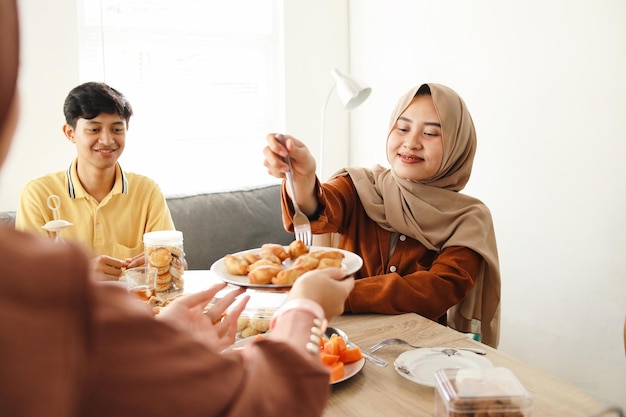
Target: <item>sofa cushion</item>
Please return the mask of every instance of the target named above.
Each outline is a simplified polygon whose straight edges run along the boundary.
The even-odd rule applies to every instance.
[[[214,262],[227,254],[259,247],[265,243],[276,243],[287,245],[294,239],[293,234],[286,232],[282,223],[280,193],[280,185],[270,185],[256,188],[176,197],[168,196],[167,201],[176,229],[183,232],[185,256],[190,269],[209,269]]]
[[[11,227],[15,227],[15,221],[16,211],[3,211],[5,212],[0,212],[0,224],[5,224]]]

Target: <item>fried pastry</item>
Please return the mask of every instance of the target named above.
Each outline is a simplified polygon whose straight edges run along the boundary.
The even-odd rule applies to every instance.
[[[247,317],[239,316],[237,320],[237,331],[240,332],[246,328],[249,324],[249,318]]]
[[[282,268],[282,264],[280,263],[276,263],[270,259],[260,259],[248,266],[248,268],[249,272],[261,266],[268,266],[266,265],[273,266],[277,266]]]
[[[241,255],[244,260],[250,264],[252,264],[261,259],[260,255],[257,253],[248,252]]]
[[[276,255],[270,252],[261,252],[260,256],[262,260],[268,260],[275,264],[280,265],[282,264],[282,260]]]
[[[343,253],[339,251],[335,250],[318,250],[320,251],[315,251],[310,254],[312,256],[318,259],[318,260],[325,259],[337,259],[341,260],[345,257]]]
[[[261,332],[249,326],[242,330],[240,334],[242,338],[246,338],[251,336],[255,336],[256,335],[261,334]]]
[[[250,317],[249,326],[252,328],[262,333],[266,333],[269,329],[270,319],[261,315],[257,313],[255,313],[251,319]]]
[[[279,258],[281,262],[282,262],[290,257],[290,255],[285,249],[282,245],[270,243],[262,244],[261,251],[261,257],[263,257],[263,253],[267,253],[267,252],[271,253]]]
[[[318,268],[319,260],[314,257],[310,253],[301,256],[297,258],[294,262],[293,267],[301,267],[304,269],[308,270],[312,270]]]
[[[307,247],[303,242],[299,240],[296,240],[291,243],[290,243],[288,247],[288,251],[290,259],[294,260],[300,256],[305,254],[309,252],[308,248]]]
[[[317,269],[331,268],[340,268],[342,267],[342,263],[341,259],[326,258],[322,258],[319,262],[317,266]]]
[[[309,270],[302,267],[294,267],[286,269],[279,271],[273,279],[272,277],[271,283],[277,285],[293,285],[297,278],[298,278],[303,274]]]
[[[248,273],[248,277],[251,284],[259,284],[263,285],[270,284],[275,276],[279,273],[284,271],[282,266],[263,265],[256,268]]]
[[[243,259],[235,255],[229,254],[224,257],[224,263],[229,273],[233,275],[245,275],[249,272],[248,268],[249,264]]]

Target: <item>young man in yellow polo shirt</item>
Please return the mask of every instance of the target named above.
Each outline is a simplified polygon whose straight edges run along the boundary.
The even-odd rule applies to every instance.
[[[50,233],[41,227],[54,218],[52,210],[48,207],[47,200],[50,195],[57,195],[60,200],[59,217],[74,224],[60,232],[63,240],[76,240],[90,248],[94,256],[93,266],[101,279],[118,280],[122,269],[143,264],[143,233],[159,230],[173,230],[174,226],[166,201],[158,185],[148,177],[123,171],[118,162],[125,146],[126,134],[132,111],[130,104],[122,94],[104,83],[88,82],[75,87],[68,95],[64,104],[65,123],[63,131],[68,140],[76,146],[77,156],[68,169],[48,174],[29,182],[21,192],[16,219],[16,228],[45,234]]]

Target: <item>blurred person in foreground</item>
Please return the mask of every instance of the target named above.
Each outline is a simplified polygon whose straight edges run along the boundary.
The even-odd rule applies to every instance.
[[[93,266],[102,280],[118,280],[124,268],[129,268],[144,264],[143,235],[148,232],[175,229],[165,198],[156,182],[146,176],[122,170],[118,161],[125,149],[127,132],[133,111],[129,102],[122,93],[102,82],[86,82],[72,89],[66,97],[63,109],[66,122],[63,126],[64,137],[76,146],[77,156],[67,169],[47,174],[28,182],[22,190],[16,217],[16,228],[48,235],[52,233],[41,227],[54,218],[52,210],[48,207],[48,196],[57,195],[60,201],[59,216],[74,225],[62,230],[61,235],[64,240],[76,240],[90,249],[93,255]]]
[[[304,143],[293,137],[285,135],[284,147],[274,134],[267,135],[268,145],[264,148],[265,165],[271,175],[281,178],[289,168],[282,158],[290,154],[297,200],[301,210],[310,218],[313,234],[339,234],[338,247],[355,253],[363,257],[363,266],[356,276],[355,286],[346,303],[346,312],[397,314],[413,312],[463,332],[478,334],[483,342],[496,348],[499,340],[500,285],[499,263],[493,223],[489,208],[475,197],[460,193],[470,178],[476,146],[476,133],[470,113],[461,97],[449,87],[434,83],[418,84],[401,96],[391,116],[386,142],[386,158],[391,168],[385,168],[379,165],[371,169],[351,167],[340,170],[323,183],[315,176],[316,162]],[[283,221],[287,230],[292,230],[294,209],[288,190],[283,185]]]
[[[77,242],[54,242],[44,237],[0,225],[0,261],[4,265],[0,303],[0,350],[2,357],[0,376],[0,409],[3,415],[14,417],[133,416],[167,417],[178,416],[320,416],[329,397],[329,371],[321,363],[319,355],[308,343],[312,333],[323,332],[325,321],[342,312],[345,299],[355,283],[352,278],[341,280],[344,272],[336,268],[304,275],[295,283],[284,304],[273,317],[271,335],[256,340],[241,350],[222,351],[235,341],[237,318],[249,299],[243,294],[223,320],[218,320],[244,290],[231,291],[204,314],[203,309],[226,284],[220,284],[201,292],[178,298],[154,317],[149,306],[132,298],[122,287],[91,279],[90,259]],[[19,56],[16,0],[0,0],[0,113],[0,164],[6,158],[18,118],[18,95],[16,89]]]

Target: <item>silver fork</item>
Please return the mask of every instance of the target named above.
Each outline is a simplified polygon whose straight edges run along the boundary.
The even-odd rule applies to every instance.
[[[289,171],[285,174],[295,212],[293,220],[295,239],[303,242],[308,247],[312,246],[312,235],[310,223],[308,218],[300,209],[297,202],[293,180],[292,168],[290,156],[288,154],[284,159],[289,167]],[[286,147],[286,140],[282,134],[276,135],[278,141]]]
[[[396,338],[389,338],[391,339],[386,339],[376,344],[369,348],[369,352],[372,353],[376,351],[385,346],[392,345],[397,345],[397,344],[410,346],[414,348],[422,348],[412,344],[404,340]],[[486,355],[487,352],[485,350],[477,348],[466,348],[456,347],[452,349],[461,350],[473,352],[480,355]],[[442,353],[445,349],[442,349]]]

